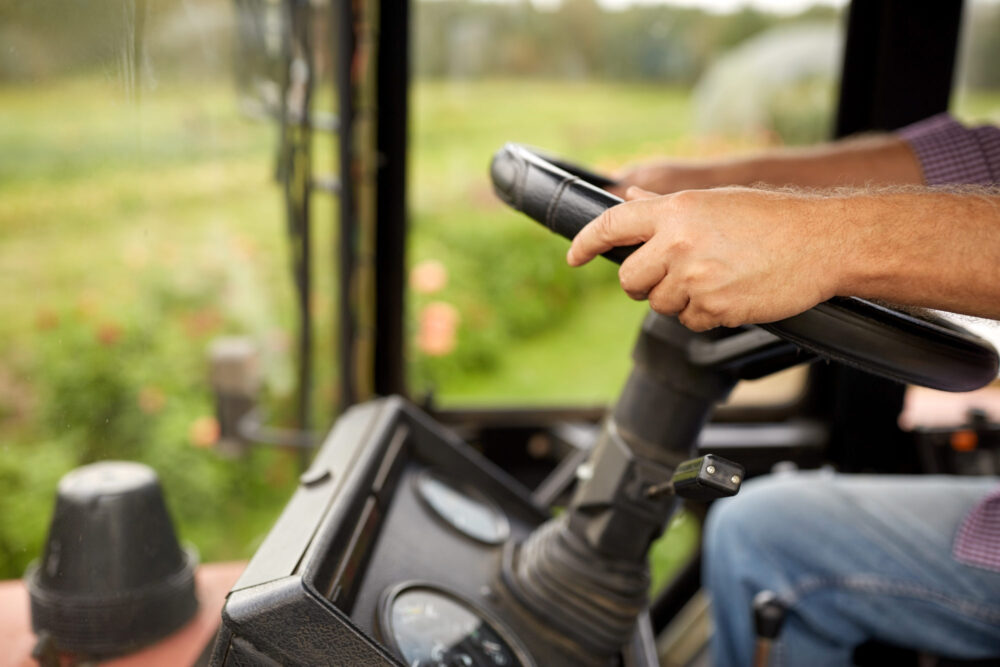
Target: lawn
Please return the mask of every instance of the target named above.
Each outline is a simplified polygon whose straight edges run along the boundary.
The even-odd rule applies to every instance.
[[[431,300],[455,304],[461,323],[453,358],[422,358],[416,348],[412,386],[416,394],[430,389],[444,403],[602,402],[614,397],[630,366],[630,349],[645,307],[621,298],[614,265],[602,261],[574,271],[564,265],[566,243],[524,217],[509,210],[493,196],[486,175],[490,155],[507,141],[527,143],[610,173],[644,157],[667,155],[709,155],[744,150],[760,143],[756,138],[726,141],[691,138],[692,112],[689,92],[679,88],[587,82],[437,81],[419,83],[414,90],[411,186],[411,264],[438,259],[453,275],[447,286],[433,295],[412,294],[411,322]]]
[[[245,460],[224,459],[211,447],[213,406],[206,378],[205,348],[216,335],[250,335],[260,347],[266,402],[278,422],[291,410],[294,311],[281,197],[272,177],[276,128],[240,115],[230,83],[164,82],[132,100],[107,76],[0,86],[0,472],[0,578],[19,576],[41,547],[59,476],[81,463],[104,458],[131,458],[152,464],[161,475],[181,535],[208,561],[249,557],[294,488],[297,462],[291,453],[261,449]],[[607,401],[615,396],[630,366],[629,351],[645,307],[620,295],[613,266],[603,262],[572,271],[562,262],[566,243],[495,201],[486,176],[490,155],[507,140],[530,143],[609,172],[645,155],[714,155],[752,148],[756,141],[692,139],[690,97],[685,90],[663,86],[557,81],[417,81],[412,92],[409,264],[431,268],[432,281],[415,280],[408,301],[410,382],[415,397],[430,392],[443,404],[561,403]],[[325,324],[316,332],[322,368],[329,368],[333,229],[332,201],[316,194],[317,319]],[[444,313],[454,332],[436,347],[420,340],[421,325],[433,313]],[[998,106],[996,97],[961,98],[964,115],[985,116]],[[316,401],[331,405],[333,377],[323,371]],[[317,171],[332,163],[330,145],[317,150]],[[669,554],[657,562],[661,579]],[[693,539],[689,520],[682,529]]]
[[[278,450],[259,450],[247,460],[225,460],[211,446],[212,402],[206,378],[205,348],[219,334],[250,335],[260,345],[268,403],[279,420],[291,407],[294,314],[279,187],[272,181],[275,127],[240,116],[230,84],[166,82],[132,100],[110,78],[93,77],[0,88],[0,351],[0,577],[16,577],[41,548],[58,477],[81,462],[113,457],[143,460],[158,468],[182,537],[198,547],[204,560],[248,557],[295,485],[295,457]],[[419,82],[413,92],[410,263],[432,260],[445,268],[445,286],[410,295],[411,334],[427,305],[446,303],[457,313],[456,344],[444,354],[430,355],[411,344],[411,377],[415,395],[432,390],[443,403],[606,401],[615,394],[629,366],[628,351],[644,309],[619,295],[613,267],[601,265],[571,272],[562,262],[566,244],[493,200],[485,173],[490,156],[506,139],[533,143],[610,171],[636,155],[704,150],[705,145],[682,139],[690,120],[685,91],[650,86],[560,82]],[[317,194],[317,262],[326,263],[333,228],[331,202]],[[317,319],[330,319],[329,265],[318,274]],[[328,376],[319,389],[320,401],[332,394]],[[317,170],[327,163],[328,148],[317,156]],[[326,347],[328,325],[320,332],[319,347]]]
[[[106,76],[0,87],[0,510],[0,578],[19,576],[41,547],[59,477],[81,463],[102,458],[129,458],[148,462],[160,472],[182,538],[197,546],[204,561],[249,557],[296,484],[295,456],[263,448],[244,461],[222,458],[212,447],[212,403],[206,377],[205,348],[219,334],[249,335],[260,346],[266,401],[278,421],[291,410],[294,314],[281,196],[272,176],[276,128],[241,116],[229,82],[168,82],[132,100]],[[629,350],[645,307],[621,297],[612,265],[602,262],[572,271],[561,261],[567,244],[495,201],[485,173],[492,153],[507,140],[533,144],[609,172],[645,155],[715,155],[754,147],[752,141],[692,139],[689,94],[680,88],[592,82],[418,81],[412,91],[409,264],[434,267],[431,283],[416,281],[408,299],[410,382],[415,397],[431,392],[441,404],[566,403],[612,400],[630,367]],[[315,196],[318,342],[321,368],[328,369],[333,305],[329,247],[334,246],[332,203],[323,195]],[[436,347],[420,343],[421,324],[428,313],[447,313],[454,335]],[[998,106],[995,95],[960,98],[963,115],[983,117]],[[323,370],[316,396],[320,404],[331,405],[333,373]],[[332,163],[330,145],[318,146],[316,169]],[[657,578],[676,554],[658,556]],[[694,534],[689,521],[679,523],[689,545]]]

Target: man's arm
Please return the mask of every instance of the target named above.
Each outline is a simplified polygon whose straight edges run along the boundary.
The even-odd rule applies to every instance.
[[[648,298],[655,311],[679,316],[683,324],[695,330],[773,321],[796,314],[836,295],[848,295],[882,299],[892,302],[947,310],[1000,319],[1000,196],[990,193],[947,192],[928,188],[840,191],[822,193],[736,188],[685,191],[663,196],[630,187],[628,201],[605,212],[580,232],[568,252],[567,261],[576,267],[614,246],[645,243],[623,263],[619,273],[622,286],[634,299]]]
[[[810,148],[778,149],[735,159],[701,163],[664,160],[639,166],[623,175],[615,194],[621,195],[631,185],[662,194],[691,189],[763,183],[778,186],[818,187],[900,185],[937,185],[960,184],[993,185],[1000,183],[1000,128],[993,126],[965,127],[945,112],[906,127],[893,134],[870,135],[845,139]]]
[[[920,162],[906,141],[890,133],[857,137],[811,147],[777,149],[750,156],[705,162],[662,160],[638,166],[620,177],[616,194],[623,196],[627,187],[634,185],[653,192],[664,194],[690,189],[699,189],[731,185],[748,185],[763,183],[778,186],[822,187],[919,184],[924,183]]]

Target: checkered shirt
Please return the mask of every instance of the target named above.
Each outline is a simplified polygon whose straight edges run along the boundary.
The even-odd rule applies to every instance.
[[[944,112],[904,128],[897,134],[910,145],[920,162],[926,183],[931,186],[962,184],[991,186],[1000,184],[1000,128],[992,126],[966,127]],[[996,488],[984,497],[965,517],[957,532],[953,545],[953,555],[959,562],[1000,572],[1000,488]]]

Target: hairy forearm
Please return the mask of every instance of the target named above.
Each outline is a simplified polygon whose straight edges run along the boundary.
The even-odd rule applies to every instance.
[[[838,276],[836,294],[882,299],[895,303],[935,308],[1000,320],[1000,192],[986,190],[945,192],[927,188],[913,188],[901,191],[885,190],[834,195],[821,201],[824,235],[829,239],[843,239],[835,254],[837,263],[828,268]]]

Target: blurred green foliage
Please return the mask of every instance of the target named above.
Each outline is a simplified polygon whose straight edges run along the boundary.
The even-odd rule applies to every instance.
[[[296,458],[281,451],[258,450],[245,460],[222,459],[211,447],[213,403],[207,384],[205,348],[214,336],[232,333],[250,334],[261,346],[267,386],[280,412],[289,384],[286,325],[291,313],[279,192],[269,179],[274,129],[241,119],[230,91],[217,85],[163,85],[141,102],[128,98],[117,80],[86,76],[41,83],[8,85],[0,89],[0,267],[6,288],[0,292],[0,577],[17,577],[41,548],[59,477],[77,465],[101,459],[124,458],[146,462],[158,470],[181,534],[211,560],[248,557],[280,509],[296,481]]]
[[[791,145],[808,145],[816,142],[816,138],[825,136],[829,131],[830,121],[835,103],[835,95],[829,81],[819,77],[810,77],[788,86],[777,92],[769,102],[767,109],[771,127],[776,134],[781,137],[783,143]]]
[[[596,0],[565,0],[553,9],[541,8],[529,2],[485,3],[462,0],[440,0],[418,4],[416,15],[416,73],[421,76],[477,77],[488,76],[603,78],[618,80],[651,80],[689,85],[697,80],[718,54],[773,27],[801,21],[834,20],[839,14],[838,10],[820,4],[795,15],[780,15],[748,7],[734,13],[709,13],[700,9],[663,5],[638,5],[619,10],[604,10]]]
[[[0,498],[0,576],[18,576],[39,550],[58,477],[74,467],[102,459],[126,459],[148,463],[159,473],[170,506],[181,527],[181,535],[213,560],[245,557],[268,526],[295,478],[294,459],[279,451],[257,450],[246,460],[227,460],[208,448],[212,432],[199,433],[213,411],[205,380],[203,356],[208,337],[227,327],[201,325],[190,316],[203,312],[152,297],[136,305],[115,307],[113,315],[81,312],[77,309],[44,312],[34,339],[34,360],[28,364],[28,379],[37,393],[38,412],[20,435],[35,437],[29,442],[6,444],[0,451],[0,475],[4,491]]]
[[[129,102],[115,80],[75,77],[51,82],[0,86],[0,270],[6,278],[0,308],[0,577],[17,577],[41,547],[59,477],[82,462],[117,457],[149,462],[160,474],[181,535],[211,560],[249,557],[295,485],[293,455],[261,448],[245,461],[224,459],[197,432],[213,412],[204,352],[213,336],[249,334],[261,348],[269,407],[278,421],[289,408],[293,311],[280,191],[272,180],[274,127],[242,118],[229,89],[219,85],[172,83]],[[634,85],[485,81],[452,86],[444,82],[419,82],[414,90],[410,263],[434,259],[448,270],[447,286],[433,294],[410,295],[411,334],[422,306],[436,301],[450,302],[459,314],[458,344],[452,353],[433,358],[410,346],[414,393],[433,389],[449,400],[605,400],[614,394],[629,365],[628,350],[643,307],[620,297],[614,267],[602,262],[575,272],[564,265],[565,242],[501,206],[491,194],[486,173],[491,153],[507,139],[523,139],[613,170],[630,156],[695,148],[678,143],[688,123],[685,92]],[[333,245],[331,201],[317,194],[317,341],[329,340],[333,302],[327,249]],[[334,374],[328,347],[318,342],[320,430],[330,423]],[[316,164],[330,164],[332,145],[319,142]]]

